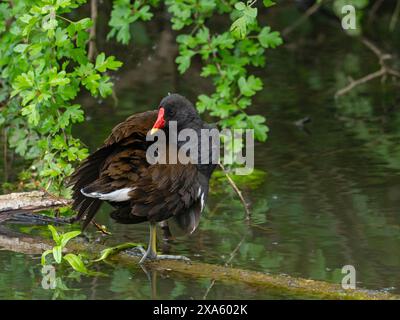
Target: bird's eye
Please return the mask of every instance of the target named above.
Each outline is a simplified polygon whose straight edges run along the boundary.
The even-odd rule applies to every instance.
[[[169,109],[169,113],[168,111],[169,116],[174,116],[176,112],[176,110],[174,109]]]

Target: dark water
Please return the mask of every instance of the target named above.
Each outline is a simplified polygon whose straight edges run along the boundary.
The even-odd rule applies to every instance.
[[[400,111],[398,88],[380,85],[379,81],[367,85],[338,100],[333,99],[335,91],[346,84],[347,75],[358,77],[378,69],[375,57],[362,46],[334,28],[324,25],[316,27],[309,36],[311,40],[293,40],[291,44],[268,53],[267,67],[259,73],[265,82],[265,88],[255,99],[251,112],[263,114],[267,117],[270,130],[268,142],[256,144],[255,156],[257,173],[250,179],[242,179],[237,182],[252,206],[252,223],[245,224],[243,207],[224,179],[214,179],[206,211],[197,231],[190,236],[177,239],[169,248],[172,253],[185,255],[194,260],[220,264],[224,264],[238,244],[243,243],[230,264],[242,268],[340,283],[343,276],[341,270],[344,265],[353,265],[357,273],[357,286],[400,293]],[[114,125],[132,113],[156,108],[160,98],[170,92],[179,92],[194,100],[199,93],[211,91],[210,83],[197,77],[197,65],[183,77],[176,74],[173,59],[174,48],[168,30],[160,33],[150,32],[133,48],[110,48],[125,60],[125,66],[116,76],[117,107],[112,100],[98,101],[83,95],[79,101],[86,107],[87,121],[74,130],[92,150],[99,145]],[[0,251],[0,298],[47,298],[92,299],[203,298],[210,284],[210,279],[196,280],[176,275],[158,275],[155,293],[143,271],[137,266],[99,265],[97,270],[107,273],[110,277],[68,277],[68,270],[60,270],[62,280],[71,290],[45,290],[41,288],[40,256]],[[217,282],[206,298],[260,299],[294,298],[275,291],[259,290],[245,286]],[[108,208],[104,206],[97,221],[108,226],[113,235],[102,241],[110,245],[128,241],[147,242],[147,225],[117,225],[108,216]],[[312,118],[305,130],[296,126],[294,122],[305,117]]]

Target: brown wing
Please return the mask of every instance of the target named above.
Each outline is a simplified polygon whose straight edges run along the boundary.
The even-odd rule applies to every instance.
[[[142,150],[147,148],[145,138],[148,130],[150,130],[157,116],[157,110],[136,114],[128,118],[123,122],[119,124],[113,129],[111,134],[105,141],[104,145],[88,157],[75,171],[72,175],[68,183],[69,186],[72,186],[74,202],[72,206],[78,213],[75,220],[80,220],[83,216],[87,217],[83,226],[84,229],[94,216],[100,207],[102,201],[96,198],[87,197],[82,194],[81,190],[94,183],[101,177],[101,170],[108,159],[121,150],[123,146],[130,145],[135,149]]]
[[[114,127],[109,137],[105,140],[104,145],[107,146],[117,144],[122,145],[126,145],[134,143],[140,143],[145,142],[145,138],[147,133],[152,127],[157,118],[158,110],[154,110],[132,115],[123,122]]]
[[[127,146],[122,150],[118,151],[106,159],[99,178],[83,190],[85,194],[112,202],[120,201],[119,206],[125,208],[118,210],[112,214],[113,218],[123,223],[136,223],[144,220],[161,221],[174,217],[181,230],[192,232],[197,227],[208,189],[203,191],[200,182],[202,176],[195,165],[189,164],[158,164],[150,165],[145,159],[145,150],[139,150],[132,146]],[[119,197],[121,190],[126,190],[127,199]],[[130,216],[126,214],[125,206],[130,208]]]

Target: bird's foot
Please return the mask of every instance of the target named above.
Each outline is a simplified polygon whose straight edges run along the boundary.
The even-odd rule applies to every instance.
[[[189,262],[191,261],[190,259],[184,256],[178,255],[157,255],[156,260],[181,260]]]
[[[139,263],[142,264],[148,260],[150,261],[165,260],[177,260],[189,262],[191,261],[190,259],[184,256],[176,255],[159,255],[152,252],[147,251],[143,256]]]
[[[137,246],[127,250],[128,252],[128,254],[130,254],[134,256],[141,257],[145,255],[146,254],[146,250],[141,246]]]

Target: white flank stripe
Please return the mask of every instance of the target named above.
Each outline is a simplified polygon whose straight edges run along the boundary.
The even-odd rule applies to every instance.
[[[85,193],[81,188],[81,192],[84,196],[93,198],[97,198],[101,200],[104,200],[116,202],[121,202],[125,201],[130,200],[130,198],[128,194],[129,192],[135,189],[136,188],[124,188],[122,189],[116,190],[109,193],[102,194],[102,193],[97,192]]]
[[[205,203],[204,194],[205,193],[202,193],[201,198],[201,211],[203,211]]]

